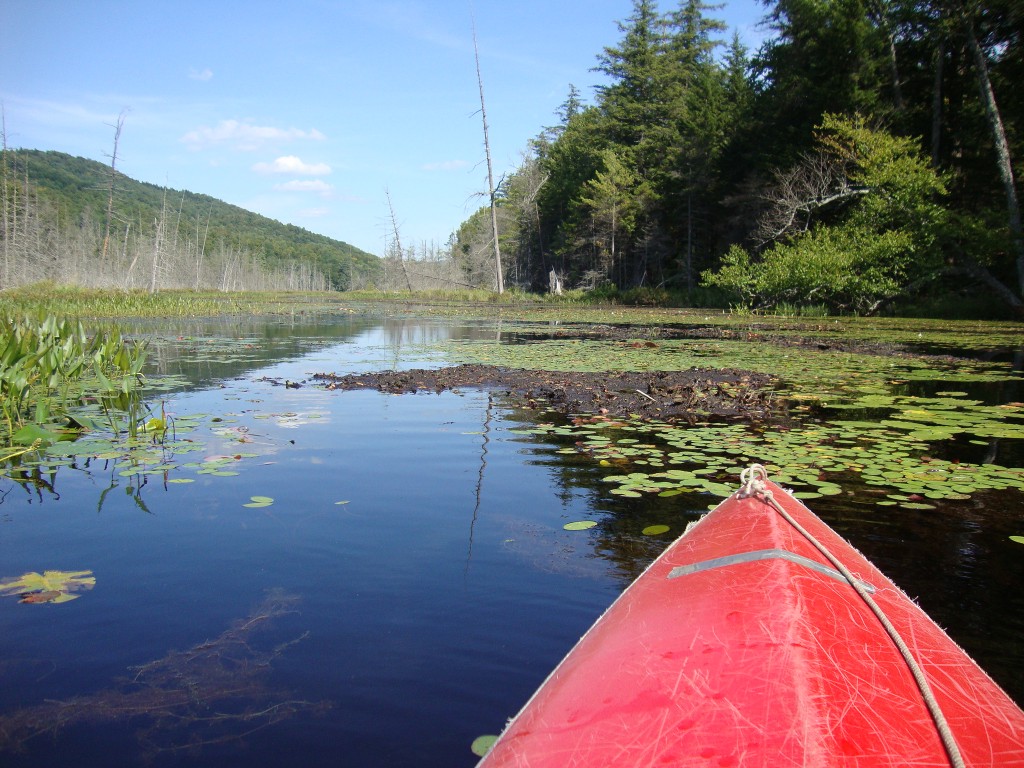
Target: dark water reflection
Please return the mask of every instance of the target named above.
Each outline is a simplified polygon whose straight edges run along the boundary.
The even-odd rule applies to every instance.
[[[496,396],[473,392],[396,396],[280,386],[322,370],[340,373],[444,364],[432,343],[452,339],[494,338],[488,325],[345,316],[329,321],[302,319],[185,325],[152,334],[154,372],[181,374],[201,384],[166,397],[172,414],[216,414],[193,438],[204,441],[202,455],[253,454],[233,465],[236,476],[169,472],[195,481],[176,485],[155,474],[142,485],[120,477],[109,461],[59,468],[50,490],[28,489],[0,479],[0,577],[50,569],[94,571],[96,587],[61,605],[26,605],[0,598],[0,764],[6,766],[215,765],[219,766],[472,765],[471,740],[500,727],[622,588],[712,500],[699,495],[652,500],[611,498],[600,480],[605,471],[588,457],[559,451],[569,446],[512,431],[555,416],[519,411]],[[843,501],[821,499],[814,508],[929,610],[1016,698],[1024,702],[1024,653],[1016,641],[1024,630],[1024,548],[1007,538],[1024,532],[1022,494],[983,495],[930,512],[882,511],[857,493]],[[600,524],[589,532],[565,532],[564,523],[591,517]],[[671,525],[671,533],[657,539],[640,533],[653,522]],[[255,494],[274,498],[269,507],[244,507]],[[268,594],[287,601],[281,612],[267,611]]]

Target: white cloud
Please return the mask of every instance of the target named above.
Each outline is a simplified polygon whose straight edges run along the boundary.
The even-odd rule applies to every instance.
[[[333,186],[321,180],[292,180],[281,184],[275,185],[275,189],[283,191],[302,192],[313,192],[318,193],[326,197],[333,191]]]
[[[322,140],[326,137],[317,129],[305,130],[294,128],[283,129],[271,126],[261,126],[235,120],[223,120],[214,127],[202,126],[183,135],[180,140],[191,149],[197,150],[220,144],[229,144],[242,151],[250,151],[258,149],[268,142],[277,141],[310,140]]]
[[[331,167],[325,163],[306,163],[296,156],[290,155],[276,158],[272,163],[261,162],[253,165],[252,170],[258,173],[271,174],[288,174],[300,176],[317,176],[331,174]]]
[[[311,208],[298,211],[297,214],[302,217],[315,218],[320,218],[330,214],[330,209],[323,207],[319,207],[315,208]]]
[[[450,161],[445,161],[429,163],[422,165],[420,169],[427,171],[449,171],[462,169],[468,167],[469,163],[463,160],[452,160]]]
[[[210,81],[213,77],[213,73],[211,69],[205,68],[201,70],[197,70],[193,68],[190,68],[188,76],[191,79],[201,81]]]

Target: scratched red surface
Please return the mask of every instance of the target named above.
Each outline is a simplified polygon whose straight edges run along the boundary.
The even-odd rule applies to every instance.
[[[505,766],[776,766],[921,766],[950,766],[949,759],[908,667],[876,617],[849,584],[797,562],[776,558],[730,564],[670,578],[672,568],[763,549],[783,549],[827,565],[827,560],[771,507],[759,500],[733,496],[681,537],[621,596],[549,677],[480,764],[482,768]],[[1024,713],[932,620],[860,554],[795,499],[771,484],[776,499],[860,579],[875,587],[874,596],[921,664],[968,766],[1024,766]]]

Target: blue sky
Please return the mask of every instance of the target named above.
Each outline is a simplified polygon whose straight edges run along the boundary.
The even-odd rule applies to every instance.
[[[125,113],[117,167],[133,179],[206,194],[381,255],[390,227],[387,198],[390,194],[404,245],[441,244],[482,202],[487,181],[470,20],[475,17],[495,174],[513,171],[530,139],[551,123],[572,82],[589,99],[602,76],[591,71],[601,50],[621,40],[616,23],[631,15],[632,1],[624,0],[282,0],[0,0],[0,89],[8,146],[61,151],[107,162],[119,113]],[[759,0],[728,0],[717,13],[753,50],[765,36],[757,24],[765,12]],[[662,0],[663,11],[676,4]]]

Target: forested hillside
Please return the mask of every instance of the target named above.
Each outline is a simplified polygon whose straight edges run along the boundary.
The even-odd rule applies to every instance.
[[[133,180],[117,172],[112,175],[111,166],[58,152],[18,149],[3,153],[3,287],[46,279],[79,284],[153,288],[214,288],[227,290],[257,288],[308,290],[343,289],[373,284],[380,276],[380,259],[349,244],[282,223],[201,194],[165,188]]]
[[[515,284],[546,289],[552,269],[568,286],[602,287],[611,292],[641,285],[653,295],[668,289],[697,301],[719,300],[754,307],[809,304],[868,314],[924,295],[971,294],[1019,311],[1024,307],[1024,258],[1017,184],[1024,139],[1024,6],[1017,0],[764,0],[769,39],[758,51],[747,51],[715,17],[716,6],[693,0],[662,8],[653,0],[634,0],[631,15],[619,24],[620,38],[596,54],[596,69],[608,77],[592,96],[570,87],[556,124],[537,135],[520,167],[504,180],[498,195],[503,269]],[[463,223],[451,254],[470,281],[487,284],[494,272],[483,211]]]

